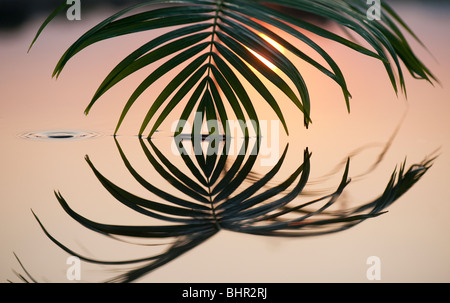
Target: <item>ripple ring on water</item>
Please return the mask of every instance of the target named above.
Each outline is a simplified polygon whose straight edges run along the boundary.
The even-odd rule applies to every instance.
[[[99,134],[94,132],[86,131],[43,131],[39,132],[28,132],[20,135],[20,137],[24,139],[41,140],[80,140],[93,138],[99,136]]]

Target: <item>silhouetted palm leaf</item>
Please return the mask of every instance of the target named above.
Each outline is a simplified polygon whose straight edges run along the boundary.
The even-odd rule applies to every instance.
[[[288,132],[283,113],[273,95],[274,91],[263,84],[261,77],[265,78],[286,96],[303,114],[306,127],[311,121],[310,99],[306,82],[301,73],[285,54],[272,45],[269,41],[276,42],[289,52],[316,68],[340,86],[349,111],[350,94],[343,73],[331,56],[307,35],[311,33],[343,45],[354,51],[381,61],[396,92],[400,89],[406,93],[403,67],[414,77],[432,82],[436,79],[414,54],[401,30],[417,38],[390,6],[383,0],[381,21],[369,21],[366,16],[368,8],[365,0],[279,0],[275,1],[241,0],[182,0],[172,1],[156,0],[144,2],[121,11],[103,21],[80,37],[62,56],[52,75],[58,77],[68,62],[79,52],[97,42],[129,34],[166,27],[166,32],[147,42],[124,59],[110,72],[98,88],[85,112],[87,114],[102,95],[128,76],[164,58],[169,59],[150,73],[135,90],[125,105],[116,128],[116,134],[130,109],[142,94],[165,74],[177,68],[181,69],[173,79],[164,85],[164,89],[153,101],[140,127],[139,136],[143,134],[152,120],[156,119],[149,133],[149,138],[186,95],[191,94],[181,117],[184,121],[196,110],[211,117],[220,117],[225,133],[227,116],[221,92],[232,108],[233,115],[244,122],[247,118],[258,123],[255,99],[250,94],[248,88],[253,87],[272,109]],[[283,12],[282,7],[304,12],[337,23],[360,38],[364,42],[352,41],[297,16]],[[300,42],[315,51],[328,67],[311,58],[296,43]],[[46,25],[59,13],[70,6],[64,3],[43,24],[33,41],[32,46]],[[255,56],[253,51],[271,62],[279,71],[275,72]],[[150,5],[148,10],[127,16],[130,12]],[[154,8],[152,4],[162,4],[166,7]],[[278,33],[268,28],[275,27]],[[284,80],[281,73],[289,80]]]
[[[351,96],[342,72],[331,56],[307,35],[314,34],[342,45],[356,52],[378,60],[384,65],[395,92],[405,92],[404,67],[414,77],[432,82],[437,80],[414,54],[402,32],[404,30],[417,39],[396,13],[383,1],[382,21],[368,21],[366,17],[367,6],[363,0],[281,0],[277,1],[235,0],[167,0],[144,2],[121,11],[103,21],[80,37],[63,55],[52,74],[58,78],[69,61],[82,50],[100,41],[139,32],[165,28],[164,33],[147,42],[118,63],[99,86],[86,110],[86,115],[99,99],[115,85],[141,69],[165,60],[150,73],[133,92],[124,107],[115,130],[116,134],[129,111],[142,94],[170,71],[177,71],[152,102],[139,130],[140,137],[154,120],[148,136],[152,136],[171,113],[187,97],[175,134],[177,143],[183,143],[183,127],[192,114],[196,115],[191,136],[187,138],[195,151],[194,156],[187,153],[182,144],[177,144],[186,170],[176,167],[152,141],[139,141],[144,154],[151,167],[173,187],[174,191],[167,192],[148,181],[134,168],[116,139],[116,144],[125,167],[136,181],[158,199],[150,200],[136,195],[115,184],[98,170],[87,155],[86,161],[101,184],[117,201],[137,212],[161,223],[144,226],[113,225],[92,221],[73,210],[59,192],[55,192],[57,200],[68,215],[85,227],[113,239],[125,241],[122,237],[160,239],[169,239],[166,250],[141,259],[118,261],[103,261],[80,255],[53,237],[35,215],[45,234],[63,250],[88,262],[113,265],[137,264],[136,268],[114,278],[110,282],[131,282],[174,259],[207,240],[222,229],[251,234],[268,236],[299,237],[342,231],[384,213],[386,208],[413,186],[430,167],[433,159],[428,159],[405,170],[405,162],[392,175],[383,193],[377,199],[348,210],[332,210],[349,183],[350,159],[346,163],[341,180],[333,193],[311,200],[302,194],[309,178],[311,153],[305,149],[302,163],[283,181],[275,181],[288,151],[288,145],[275,166],[248,186],[242,186],[252,172],[260,149],[259,119],[253,89],[270,106],[288,132],[283,113],[274,95],[276,88],[303,113],[305,127],[311,123],[311,104],[306,82],[301,73],[288,57],[269,41],[276,42],[289,52],[316,68],[340,86],[348,109]],[[352,41],[298,16],[285,12],[282,8],[301,11],[336,23],[358,37],[363,42]],[[228,121],[232,114],[239,120],[244,131],[245,140],[237,157],[232,159],[228,152]],[[58,14],[71,6],[64,3],[44,22],[33,41],[32,46],[46,25]],[[313,50],[327,66],[316,61],[298,46],[297,41]],[[248,120],[254,125],[257,137],[253,140],[249,139]],[[273,64],[276,72],[257,58],[255,52]],[[133,14],[128,13],[154,4],[164,4]],[[200,129],[206,120],[208,128],[206,136]],[[36,281],[27,273],[28,278],[18,274],[23,281]],[[273,84],[273,89],[265,86],[264,80]],[[217,135],[221,126],[225,136]],[[227,112],[226,105],[231,106],[231,112]]]
[[[86,157],[87,162],[102,185],[116,200],[140,214],[157,219],[163,223],[144,226],[134,226],[105,224],[92,221],[73,210],[59,192],[55,193],[57,200],[68,215],[85,227],[110,238],[123,241],[122,237],[158,239],[173,239],[165,251],[145,258],[120,261],[107,261],[94,259],[81,255],[64,245],[47,231],[36,215],[37,220],[47,236],[63,250],[87,262],[109,265],[137,264],[138,267],[114,278],[109,282],[131,282],[156,269],[202,243],[223,229],[243,233],[268,236],[300,237],[338,232],[352,227],[366,220],[383,214],[386,208],[399,198],[419,180],[431,166],[434,159],[425,159],[422,163],[413,165],[406,171],[404,162],[392,175],[383,193],[374,200],[356,207],[343,210],[331,210],[349,183],[350,159],[347,161],[340,183],[334,192],[310,201],[301,194],[308,182],[311,167],[310,163],[311,153],[305,149],[302,163],[284,181],[277,181],[277,185],[266,186],[275,177],[283,165],[288,150],[287,146],[275,166],[248,186],[243,186],[245,179],[253,168],[259,149],[259,140],[255,139],[254,147],[250,151],[251,143],[248,137],[243,144],[239,154],[233,161],[228,153],[227,141],[222,141],[218,150],[226,153],[228,161],[232,161],[228,170],[224,170],[223,156],[218,153],[214,155],[188,155],[183,146],[179,146],[180,153],[184,153],[187,170],[183,171],[173,165],[152,141],[138,140],[152,168],[176,190],[170,193],[164,191],[147,181],[133,168],[116,139],[116,144],[124,165],[139,184],[158,197],[160,201],[151,201],[132,194],[114,184],[98,171],[90,159]],[[206,165],[194,164],[198,157],[203,158]],[[179,194],[188,195],[187,199],[178,198],[177,190]],[[213,142],[204,141],[208,150]],[[217,177],[211,178],[211,174]]]

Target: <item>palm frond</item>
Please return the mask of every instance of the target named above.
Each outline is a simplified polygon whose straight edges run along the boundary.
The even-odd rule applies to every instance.
[[[228,152],[227,141],[222,141],[218,149],[211,150],[214,141],[203,141],[206,153],[192,155],[187,153],[183,145],[179,145],[179,152],[184,154],[186,166],[184,170],[174,166],[151,140],[138,139],[151,168],[173,187],[171,193],[162,190],[143,178],[133,167],[116,138],[115,142],[124,166],[141,186],[157,196],[159,201],[151,201],[137,196],[114,184],[101,173],[86,155],[86,161],[101,184],[116,200],[134,211],[151,219],[152,224],[143,226],[106,224],[93,221],[80,214],[71,208],[60,192],[54,193],[63,210],[74,220],[84,227],[114,240],[124,241],[123,237],[142,239],[171,239],[166,250],[140,259],[109,261],[95,259],[81,255],[65,245],[50,234],[37,216],[33,213],[47,237],[66,252],[86,262],[105,265],[134,265],[138,266],[108,281],[113,282],[130,282],[140,278],[206,241],[221,230],[225,230],[256,235],[276,237],[301,237],[339,232],[355,226],[366,220],[384,214],[389,206],[411,188],[430,168],[435,158],[430,158],[407,169],[405,162],[393,172],[383,193],[372,201],[347,209],[333,209],[350,182],[350,157],[347,161],[339,184],[334,192],[312,200],[301,194],[308,183],[311,169],[311,154],[307,148],[304,152],[302,163],[286,178],[276,181],[276,185],[268,185],[270,181],[274,181],[283,165],[288,151],[288,145],[276,164],[256,181],[245,187],[245,180],[252,171],[259,152],[259,139],[254,139],[253,149],[249,138],[246,138],[238,156],[232,160]],[[193,140],[187,139],[183,142],[194,145]],[[187,195],[186,199],[179,198],[179,195]],[[161,223],[156,225],[154,219]]]
[[[13,271],[14,273],[22,282],[27,283],[39,283],[27,270],[20,259],[15,252],[14,255],[17,261],[25,274],[25,276],[21,274],[14,270]],[[13,283],[11,280],[8,280],[8,282]]]
[[[190,96],[180,120],[185,120],[196,110],[221,120],[226,134],[226,120],[231,113],[226,113],[224,101],[228,102],[237,120],[251,120],[258,123],[255,96],[248,90],[253,87],[279,118],[287,134],[288,128],[282,110],[273,95],[276,89],[282,92],[303,114],[306,128],[311,122],[311,111],[310,96],[305,78],[287,56],[261,35],[277,43],[287,51],[320,71],[341,87],[346,106],[350,112],[350,93],[344,76],[337,63],[326,51],[307,35],[313,34],[343,45],[351,50],[380,61],[384,66],[395,92],[401,91],[406,93],[404,67],[414,78],[427,80],[432,83],[437,80],[416,56],[408,43],[403,30],[418,40],[412,31],[388,4],[383,1],[381,21],[369,21],[366,15],[368,7],[364,0],[282,0],[278,1],[238,0],[158,0],[144,2],[121,11],[106,19],[87,32],[71,45],[63,55],[54,70],[53,76],[58,77],[71,59],[82,50],[100,41],[130,34],[163,28],[167,31],[146,43],[126,57],[108,74],[95,93],[84,113],[88,114],[95,103],[116,84],[136,72],[165,58],[169,60],[155,69],[134,91],[124,107],[115,130],[116,135],[129,111],[139,97],[165,74],[175,69],[183,69],[168,83],[164,84],[164,89],[152,102],[139,130],[139,135],[143,135],[152,120],[156,120],[147,135],[151,137],[161,124],[186,95]],[[317,25],[303,18],[285,13],[282,8],[299,10],[340,25],[364,42],[352,41],[332,32],[324,26]],[[322,64],[307,55],[297,42],[301,42],[316,53],[327,65]],[[56,10],[44,23],[37,34],[32,44],[55,15],[68,7],[63,5]],[[255,56],[255,52],[270,62],[278,69],[276,73]],[[263,78],[273,84],[274,88],[268,88],[262,83]],[[146,11],[132,14],[136,10],[145,7]],[[278,29],[276,34],[269,26]],[[155,8],[155,4],[165,6]]]
[[[136,182],[157,199],[149,199],[138,196],[121,187],[100,172],[87,155],[86,162],[102,186],[117,202],[150,219],[151,224],[144,226],[106,224],[93,221],[72,209],[60,192],[55,192],[56,199],[66,214],[84,227],[111,239],[127,242],[122,238],[153,239],[167,239],[166,250],[140,259],[108,261],[86,257],[72,250],[50,234],[37,216],[33,214],[47,237],[66,252],[87,262],[106,265],[135,265],[136,267],[114,278],[109,282],[131,282],[164,265],[204,242],[223,229],[243,233],[266,236],[299,237],[339,232],[382,214],[426,173],[435,158],[427,159],[406,169],[406,162],[393,172],[382,194],[374,200],[350,209],[340,210],[333,209],[350,183],[350,158],[346,161],[339,184],[333,192],[312,200],[303,194],[308,183],[311,169],[311,153],[306,148],[302,160],[289,176],[280,181],[276,177],[285,163],[288,145],[276,164],[247,187],[242,186],[252,173],[260,151],[260,136],[257,98],[267,103],[289,134],[288,126],[278,100],[274,97],[277,90],[303,114],[303,121],[306,128],[312,122],[310,97],[305,77],[284,52],[273,45],[272,41],[324,74],[340,87],[349,111],[351,95],[341,68],[329,53],[310,38],[311,34],[327,39],[383,64],[395,92],[406,93],[404,69],[413,77],[433,83],[436,79],[415,55],[403,31],[419,40],[391,7],[384,2],[381,21],[369,21],[366,16],[367,6],[363,0],[281,0],[277,1],[239,0],[157,0],[143,2],[116,13],[88,31],[72,44],[62,56],[54,69],[53,76],[58,78],[71,59],[86,48],[101,41],[140,32],[165,29],[163,33],[144,44],[120,61],[103,80],[86,109],[86,115],[104,94],[123,80],[145,68],[156,65],[131,94],[120,115],[114,134],[118,132],[133,105],[168,72],[176,71],[175,76],[162,85],[162,90],[152,101],[139,129],[139,144],[151,168],[173,188],[169,193],[144,178],[131,163],[117,140],[115,142],[124,166]],[[175,109],[185,103],[174,137],[186,170],[174,165],[150,138]],[[244,141],[236,158],[230,156],[228,122],[233,116],[239,121],[244,135]],[[301,11],[338,24],[357,38],[350,40],[304,18],[286,12]],[[55,16],[68,7],[65,2],[51,14],[40,28],[30,48]],[[195,117],[191,134],[184,137],[184,126],[193,113]],[[35,281],[25,270],[27,276],[16,274],[23,282]],[[193,146],[194,155],[189,154],[184,148],[186,141]],[[249,138],[250,125],[256,130],[256,138]],[[318,56],[319,61],[306,53],[311,50]],[[263,63],[261,57],[271,63],[276,70]],[[208,129],[206,135],[201,130],[205,121]],[[148,130],[148,141],[141,137]]]

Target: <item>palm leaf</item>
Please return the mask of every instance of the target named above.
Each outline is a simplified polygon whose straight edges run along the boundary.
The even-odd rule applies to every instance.
[[[309,34],[318,35],[383,64],[395,92],[406,92],[404,69],[413,77],[431,82],[438,81],[414,54],[403,31],[419,40],[390,6],[383,4],[382,21],[370,23],[366,18],[367,5],[361,0],[281,0],[277,1],[239,0],[159,0],[143,2],[123,10],[104,20],[83,35],[68,48],[55,67],[53,75],[58,78],[71,59],[86,48],[101,41],[140,32],[165,29],[164,33],[145,43],[117,64],[101,83],[86,109],[86,115],[103,96],[124,79],[145,68],[156,65],[131,94],[123,109],[115,130],[115,135],[136,101],[170,71],[177,71],[176,76],[162,86],[162,90],[151,103],[138,132],[141,137],[148,130],[149,141],[138,140],[150,167],[173,187],[174,193],[165,191],[143,177],[131,164],[117,140],[115,142],[124,165],[135,181],[156,198],[151,200],[134,194],[116,184],[100,172],[87,155],[86,162],[102,186],[119,203],[150,219],[151,224],[143,226],[107,224],[93,221],[75,211],[58,191],[54,194],[66,214],[84,227],[111,239],[124,241],[122,237],[158,239],[169,239],[166,250],[144,258],[115,261],[98,260],[79,254],[51,235],[33,212],[44,233],[61,249],[87,262],[106,265],[138,265],[109,282],[131,282],[164,265],[204,242],[222,229],[256,235],[290,237],[300,237],[338,232],[385,213],[385,209],[411,188],[430,168],[434,159],[427,159],[406,169],[405,162],[392,173],[384,191],[378,198],[351,209],[336,211],[332,209],[350,183],[350,158],[346,163],[340,182],[332,193],[310,200],[303,193],[308,183],[311,169],[311,154],[307,148],[303,154],[303,159],[286,179],[276,180],[288,152],[288,145],[275,166],[248,186],[243,186],[251,175],[259,155],[260,135],[257,97],[267,103],[289,134],[282,108],[274,96],[277,89],[302,113],[305,127],[311,123],[311,105],[306,78],[286,55],[259,35],[263,34],[280,45],[287,51],[317,69],[340,87],[349,111],[351,94],[337,62],[320,46],[310,38]],[[176,167],[150,139],[175,108],[185,103],[175,134],[175,141],[187,170]],[[357,38],[352,41],[306,19],[283,12],[281,7],[305,12],[338,24]],[[229,156],[228,120],[233,116],[239,121],[245,138],[237,158]],[[39,30],[30,48],[55,16],[68,7],[65,2],[49,16]],[[314,51],[326,63],[320,64],[297,45],[297,41]],[[184,125],[193,114],[195,118],[190,136],[183,136]],[[25,270],[25,275],[15,273],[24,282],[37,282]],[[255,56],[254,52],[271,62],[276,70],[271,69]],[[189,155],[182,145],[189,141],[196,153]],[[248,138],[251,125],[256,131],[256,139]],[[207,134],[202,133],[202,125],[206,120],[208,128]],[[154,8],[152,4],[165,4],[163,8]],[[143,12],[132,13],[147,6]],[[273,85],[266,87],[266,80]],[[269,30],[268,25],[278,30]],[[203,148],[206,143],[206,155]]]
[[[166,31],[133,52],[119,63],[106,77],[95,93],[85,112],[87,115],[95,103],[109,90],[132,74],[173,54],[179,53],[149,75],[134,92],[124,107],[115,130],[116,134],[130,109],[138,98],[165,74],[187,61],[188,66],[182,70],[181,74],[165,85],[163,91],[152,103],[139,131],[139,135],[143,135],[152,119],[156,119],[148,135],[150,138],[175,107],[180,105],[184,95],[191,96],[181,117],[188,118],[199,104],[207,105],[198,107],[198,111],[205,115],[207,111],[210,117],[221,117],[223,131],[227,134],[226,120],[230,116],[226,112],[224,101],[228,102],[238,120],[251,119],[259,132],[255,95],[248,90],[252,86],[268,104],[282,123],[287,134],[288,128],[278,101],[273,96],[273,89],[266,88],[261,78],[265,78],[303,113],[305,127],[311,123],[311,105],[306,79],[287,57],[258,34],[263,34],[278,43],[288,51],[320,71],[341,87],[346,106],[350,110],[350,93],[343,74],[338,65],[328,53],[307,35],[311,33],[341,44],[353,51],[378,60],[383,64],[396,94],[400,90],[406,94],[404,68],[415,78],[427,80],[432,83],[437,80],[426,67],[415,55],[407,41],[406,33],[419,40],[396,12],[388,4],[383,3],[381,21],[368,21],[366,15],[368,7],[364,0],[294,0],[267,1],[249,0],[182,0],[172,1],[160,0],[156,1],[146,1],[123,10],[104,20],[83,35],[69,47],[58,62],[53,75],[58,77],[71,59],[82,50],[100,41],[130,34],[162,28]],[[338,24],[364,42],[349,40],[301,17],[286,14],[280,7],[299,10]],[[302,42],[324,59],[328,66],[318,63],[296,45],[295,40]],[[32,46],[45,28],[56,15],[68,7],[62,5],[46,19],[33,41]],[[271,62],[279,71],[273,71],[253,55],[250,49]],[[280,33],[269,30],[266,25],[276,27]],[[146,11],[137,13],[132,12],[147,6]],[[153,4],[165,4],[163,8],[154,8]],[[205,103],[200,102],[204,97],[212,100]],[[289,81],[282,80],[281,74],[285,75]]]
[[[342,210],[330,210],[337,203],[350,182],[350,159],[347,160],[340,182],[334,192],[312,200],[307,200],[302,193],[309,180],[311,168],[311,154],[307,148],[304,152],[303,160],[289,177],[277,181],[277,175],[284,163],[288,150],[287,146],[276,165],[249,186],[244,186],[246,179],[251,173],[258,154],[260,141],[256,138],[255,148],[251,149],[248,137],[242,145],[241,154],[234,159],[229,156],[227,146],[230,142],[222,141],[219,149],[212,147],[214,141],[202,141],[209,146],[205,149],[223,150],[224,155],[212,154],[188,155],[182,146],[178,147],[185,156],[186,170],[175,167],[151,140],[146,141],[139,139],[143,152],[147,156],[150,166],[178,191],[186,193],[186,188],[202,197],[209,203],[199,203],[195,195],[184,199],[176,198],[176,194],[169,194],[144,179],[132,166],[122,149],[117,139],[115,141],[124,165],[137,182],[150,192],[158,196],[159,201],[152,201],[138,197],[119,187],[101,173],[87,156],[86,161],[101,184],[118,202],[151,219],[151,224],[140,226],[107,224],[93,221],[75,211],[59,192],[54,192],[59,204],[68,215],[84,227],[114,240],[124,241],[122,237],[153,239],[171,239],[170,243],[154,245],[168,247],[165,251],[159,252],[150,256],[136,259],[110,261],[91,258],[80,254],[65,245],[48,231],[37,216],[33,213],[42,229],[49,239],[66,252],[90,263],[119,266],[134,264],[138,266],[112,279],[108,282],[132,282],[171,261],[204,242],[221,230],[225,230],[256,235],[283,237],[301,237],[341,232],[365,221],[385,213],[387,208],[409,190],[430,168],[435,158],[429,158],[406,169],[405,161],[392,174],[384,191],[378,198],[358,206]],[[21,280],[28,281],[27,277],[17,274]],[[196,157],[202,157],[205,161],[200,164]],[[270,180],[276,180],[275,185],[269,185]],[[195,143],[189,139],[184,142]],[[229,162],[225,166],[224,159]],[[217,177],[210,177],[211,173]]]

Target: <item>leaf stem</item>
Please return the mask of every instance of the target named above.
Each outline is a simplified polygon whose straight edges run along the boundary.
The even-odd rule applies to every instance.
[[[214,44],[214,42],[216,35],[216,31],[219,15],[220,11],[221,12],[224,0],[220,0],[217,4],[217,8],[215,12],[214,23],[212,31],[211,44],[209,52],[208,73],[208,77],[210,77],[211,70],[210,66],[212,61],[212,56]]]
[[[214,219],[214,220],[217,230],[221,230],[221,227],[218,221],[217,216],[215,209],[214,204],[212,197],[212,194],[210,181],[210,177],[207,177],[208,191],[208,197],[210,201],[212,214]]]

